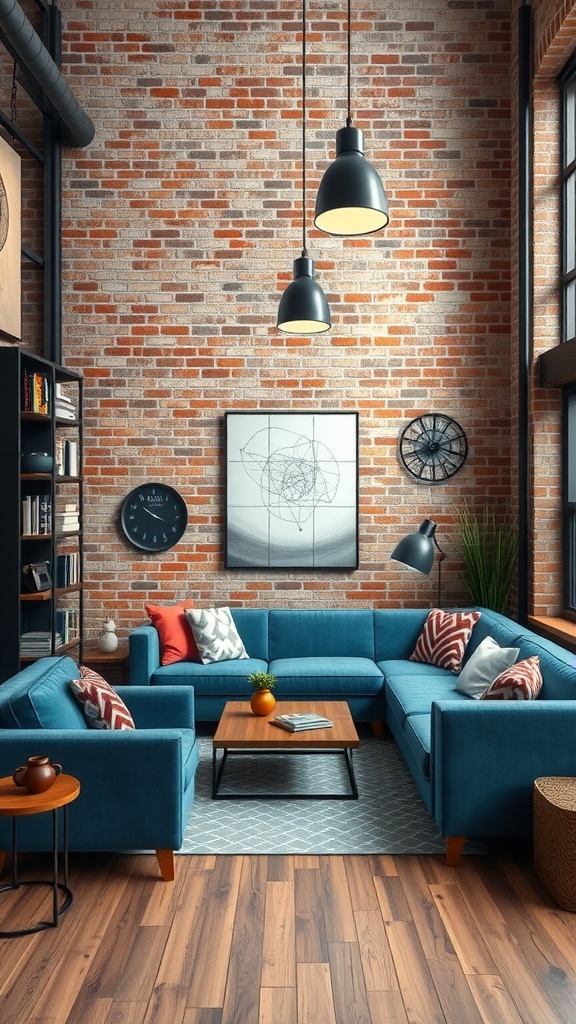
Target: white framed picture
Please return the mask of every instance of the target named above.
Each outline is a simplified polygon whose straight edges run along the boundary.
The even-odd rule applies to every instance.
[[[226,475],[226,543],[225,562],[227,568],[354,569],[358,568],[358,412],[309,412],[243,411],[225,413]]]

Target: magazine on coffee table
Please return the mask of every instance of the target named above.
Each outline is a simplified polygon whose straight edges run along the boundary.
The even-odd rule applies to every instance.
[[[292,732],[297,732],[312,729],[319,729],[332,727],[333,723],[331,720],[321,715],[313,713],[301,712],[302,713],[284,714],[277,715],[272,720],[273,724],[277,725],[286,730]]]

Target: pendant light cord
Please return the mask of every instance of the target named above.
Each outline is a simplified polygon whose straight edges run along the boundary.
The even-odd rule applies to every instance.
[[[351,111],[351,0],[347,0],[347,113],[346,126],[350,128],[352,124]]]
[[[307,257],[306,240],[306,0],[303,0],[302,7],[302,256]]]

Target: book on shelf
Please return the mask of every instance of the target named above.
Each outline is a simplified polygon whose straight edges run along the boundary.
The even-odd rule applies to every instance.
[[[22,512],[21,531],[23,536],[45,535],[51,533],[52,527],[52,507],[50,495],[27,495],[22,500]]]
[[[68,554],[58,554],[56,558],[56,587],[63,588],[73,586],[80,582],[80,567],[79,552],[76,551]]]
[[[39,657],[51,654],[51,633],[48,631],[31,631],[26,632],[21,635],[20,651],[22,656],[28,656]],[[61,639],[56,635],[56,644],[59,640],[61,646]]]
[[[55,446],[55,455],[56,475],[61,476],[78,476],[79,467],[78,452],[78,442],[74,440],[62,438],[57,438]]]
[[[290,732],[298,732],[313,729],[319,729],[332,727],[333,723],[330,719],[315,713],[300,712],[291,714],[282,714],[275,716],[272,722],[278,726]]]
[[[29,412],[40,413],[44,415],[48,415],[50,411],[50,384],[48,379],[44,374],[26,369],[23,371],[22,384],[22,408],[24,412]]]

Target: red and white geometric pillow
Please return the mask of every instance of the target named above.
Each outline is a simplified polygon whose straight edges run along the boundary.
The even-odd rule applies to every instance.
[[[80,666],[80,679],[71,680],[70,685],[75,696],[82,706],[87,723],[90,728],[120,730],[135,730],[135,725],[129,710],[119,696],[99,674],[88,668]]]
[[[446,612],[440,609],[432,609],[427,618],[412,654],[409,660],[427,663],[450,670],[455,673],[460,672],[462,662],[473,627],[480,617],[481,612]]]
[[[543,683],[538,656],[533,656],[514,665],[500,673],[480,696],[479,700],[534,700],[538,695]]]

